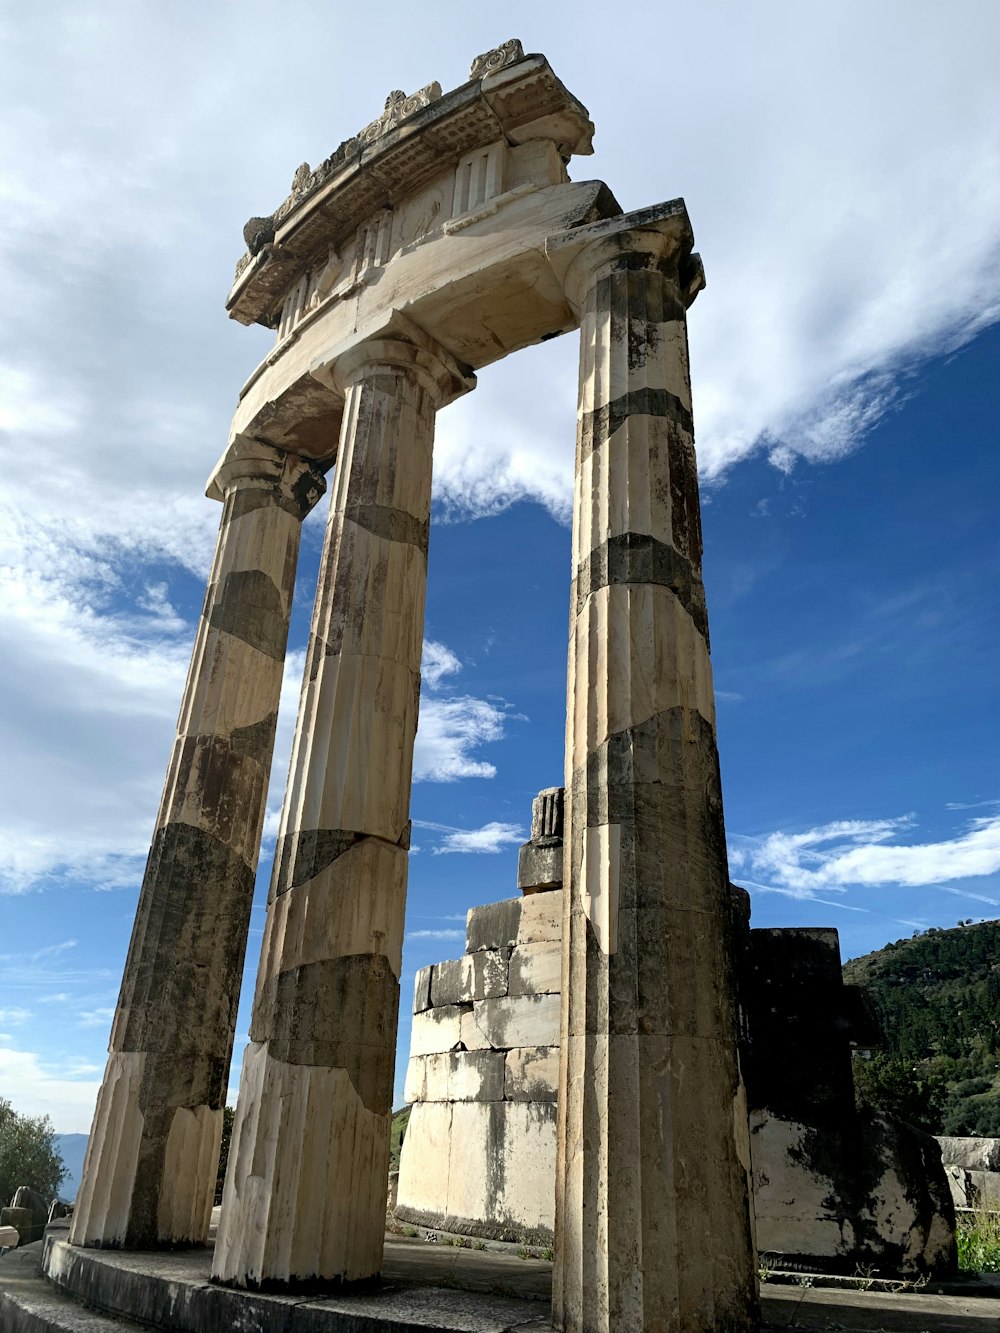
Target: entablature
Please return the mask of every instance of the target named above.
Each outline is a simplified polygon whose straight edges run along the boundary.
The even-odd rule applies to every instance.
[[[231,317],[245,324],[260,323],[286,334],[304,313],[340,289],[349,289],[403,248],[477,218],[495,199],[566,179],[564,163],[573,155],[592,153],[593,127],[585,107],[560,83],[543,55],[524,55],[520,42],[512,40],[474,60],[469,82],[444,96],[436,82],[409,96],[393,91],[382,115],[313,170],[305,163],[296,171],[291,194],[270,217],[251,219],[244,230],[249,252],[241,259],[227,304]],[[414,199],[406,220],[393,217],[400,203]]]

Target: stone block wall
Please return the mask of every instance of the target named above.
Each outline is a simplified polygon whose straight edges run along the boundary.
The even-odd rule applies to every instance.
[[[935,1140],[909,1127],[855,1111],[850,1048],[875,1043],[870,1017],[855,989],[843,985],[837,932],[824,929],[751,930],[745,893],[734,891],[734,911],[739,915],[742,1054],[749,1112],[758,1248],[770,1266],[852,1273],[860,1263],[885,1275],[946,1275],[954,1269],[954,1220],[948,1187]],[[462,957],[425,968],[416,976],[411,1053],[404,1095],[412,1110],[401,1159],[396,1217],[431,1227],[491,1239],[548,1243],[553,1235],[559,1047],[562,893],[528,890],[526,896],[472,909],[467,919],[467,951]],[[978,1168],[979,1199],[992,1200],[994,1194],[980,1184],[988,1156],[978,1143],[978,1153],[950,1153],[955,1160]]]
[[[939,1144],[951,1194],[956,1209],[992,1212],[1000,1212],[1000,1138],[940,1136],[936,1139]]]
[[[548,1243],[553,1234],[560,997],[562,894],[540,892],[473,909],[468,913],[465,955],[420,970],[415,979],[413,1027],[404,1098],[412,1107],[401,1158],[396,1215],[401,1220],[489,1239]]]

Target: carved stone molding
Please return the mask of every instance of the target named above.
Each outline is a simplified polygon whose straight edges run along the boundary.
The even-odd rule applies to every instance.
[[[504,42],[499,46],[476,57],[472,63],[469,76],[471,81],[480,79],[524,58],[524,53],[521,41],[515,38]]]
[[[445,95],[436,81],[409,95],[397,89],[389,94],[382,113],[315,167],[303,162],[294,173],[289,194],[270,215],[252,218],[243,231],[248,250],[239,260],[228,305],[233,317],[245,323],[262,322],[273,328],[280,299],[305,268],[314,268],[331,244],[343,245],[349,233],[377,208],[395,204],[430,177],[438,160],[443,164],[504,138],[512,148],[536,140],[551,140],[565,163],[572,154],[590,154],[593,129],[586,110],[554,75],[543,55],[525,56],[520,42],[513,39],[475,59],[472,79]]]

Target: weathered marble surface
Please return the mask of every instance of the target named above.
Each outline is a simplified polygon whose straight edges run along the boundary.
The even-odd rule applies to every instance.
[[[533,801],[530,839],[519,848],[517,883],[522,893],[529,894],[562,888],[563,861],[564,788],[557,787],[542,790]]]
[[[737,1056],[737,1019],[727,871],[701,558],[699,499],[693,442],[685,312],[703,281],[684,207],[680,202],[571,230],[545,246],[581,319],[581,352],[574,519],[566,758],[568,844],[565,863],[566,905],[553,1321],[567,1330],[753,1328],[758,1319],[747,1128]]]
[[[459,382],[472,387],[450,360],[403,341],[380,341],[360,347],[337,367],[346,398],[338,465],[316,599],[289,776],[275,856],[248,1049],[245,1053],[213,1270],[215,1279],[240,1286],[369,1280],[378,1274],[381,1262],[409,834],[409,794],[419,689],[435,410]]]
[[[326,488],[314,466],[255,441],[237,440],[213,478],[211,492],[224,500],[220,532],[140,899],[72,1227],[73,1244],[137,1248],[205,1241],[214,1194],[223,1110],[273,744],[302,519]]]

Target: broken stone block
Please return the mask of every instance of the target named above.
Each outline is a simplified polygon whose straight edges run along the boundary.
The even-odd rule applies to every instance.
[[[971,1170],[966,1173],[976,1201],[974,1207],[990,1212],[1000,1212],[1000,1172]]]
[[[31,1209],[11,1206],[0,1210],[0,1228],[14,1230],[19,1239],[17,1243],[23,1246],[41,1237],[36,1235]]]
[[[1000,1139],[981,1137],[938,1136],[937,1141],[941,1149],[943,1163],[947,1166],[961,1167],[968,1171],[995,1172],[1000,1171]]]
[[[563,844],[561,840],[546,845],[527,842],[521,845],[518,856],[517,883],[523,894],[528,895],[540,892],[559,890],[562,886],[563,860]]]
[[[519,945],[512,953],[509,968],[508,995],[513,996],[536,994],[559,994],[561,984],[562,952],[561,941]]]
[[[975,1209],[978,1204],[978,1195],[971,1179],[970,1173],[960,1166],[950,1165],[944,1168],[955,1209]]]
[[[431,965],[418,970],[415,975],[414,990],[413,1013],[417,1014],[431,1007],[431,983],[434,969]]]
[[[771,1264],[848,1273],[862,1267],[878,1271],[880,1276],[939,1276],[955,1272],[954,1208],[935,1140],[910,1126],[868,1113],[823,1130],[763,1111],[752,1111],[750,1118],[752,1163],[758,1248],[761,1253],[775,1256]]]
[[[519,848],[517,884],[524,895],[561,889],[563,873],[563,810],[564,788],[558,787],[542,790],[533,802],[530,840]]]
[[[469,955],[484,949],[499,949],[512,946],[517,940],[522,907],[522,899],[512,898],[470,909],[467,916],[467,937],[466,948]]]
[[[508,1050],[516,1047],[557,1045],[559,1041],[560,1011],[560,996],[547,994],[499,998],[474,1003],[473,1010],[476,1025],[494,1048]]]
[[[558,1094],[559,1066],[559,1046],[532,1046],[508,1051],[505,1060],[504,1098],[508,1101],[556,1101]]]
[[[472,960],[467,954],[458,959],[444,961],[434,965],[431,983],[431,1003],[433,1007],[469,1002],[473,999],[473,979]]]

